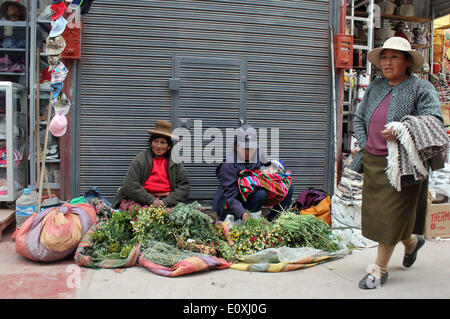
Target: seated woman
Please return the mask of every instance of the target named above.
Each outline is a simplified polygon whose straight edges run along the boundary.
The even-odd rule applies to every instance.
[[[157,207],[159,206],[172,207],[176,205],[180,202],[185,202],[188,197],[190,186],[189,180],[187,172],[182,163],[175,163],[171,158],[172,139],[177,139],[171,132],[171,124],[166,121],[157,121],[154,130],[147,131],[151,136],[149,141],[150,147],[137,155],[130,165],[122,187],[120,187],[115,197],[112,208],[124,210],[131,210],[137,206],[139,207],[152,205]]]
[[[246,124],[238,129],[236,133],[233,152],[227,155],[225,160],[216,168],[216,175],[219,180],[219,186],[214,197],[212,208],[217,215],[219,220],[224,220],[228,214],[234,215],[235,219],[241,219],[244,221],[251,216],[250,213],[261,211],[261,208],[268,203],[268,191],[262,187],[255,188],[244,200],[239,188],[239,182],[240,174],[243,170],[254,171],[259,170],[266,165],[270,165],[270,162],[259,148],[256,139],[256,132],[254,128]],[[267,219],[271,220],[276,216],[279,211],[289,208],[292,200],[293,190],[292,182],[286,195],[282,201],[275,205]]]

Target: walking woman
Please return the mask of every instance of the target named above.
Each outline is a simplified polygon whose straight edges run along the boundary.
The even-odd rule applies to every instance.
[[[428,116],[433,119],[437,118],[440,126],[443,121],[437,92],[430,82],[421,79],[411,72],[420,72],[424,61],[423,55],[411,49],[409,41],[399,37],[394,37],[385,41],[383,47],[371,50],[368,54],[368,60],[382,71],[382,76],[374,80],[368,87],[364,97],[355,114],[354,121],[354,130],[360,150],[352,162],[352,169],[359,172],[364,171],[363,196],[361,223],[363,236],[379,243],[375,262],[367,268],[367,273],[358,284],[361,289],[377,288],[386,282],[388,275],[387,267],[396,244],[401,241],[404,246],[403,266],[408,268],[414,264],[419,249],[424,245],[425,241],[422,236],[424,229],[427,203],[428,179],[417,181],[399,191],[392,186],[386,172],[388,164],[388,141],[397,141],[397,132],[385,126],[392,122],[399,122],[406,116]]]

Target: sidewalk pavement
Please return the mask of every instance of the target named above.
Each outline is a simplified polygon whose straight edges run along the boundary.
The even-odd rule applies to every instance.
[[[365,274],[366,267],[374,261],[377,249],[371,248],[356,250],[343,258],[327,262],[310,268],[280,273],[265,273],[241,271],[232,269],[216,270],[174,278],[159,276],[139,267],[129,268],[119,273],[109,269],[96,270],[78,267],[74,262],[72,256],[58,262],[42,263],[29,261],[15,252],[15,244],[11,237],[14,230],[14,224],[5,231],[3,240],[0,244],[0,299],[184,299],[350,299],[450,299],[450,240],[428,240],[419,253],[416,263],[409,269],[402,268],[403,248],[401,244],[397,245],[389,266],[389,277],[385,285],[378,289],[370,290],[361,290],[358,286],[358,282]]]

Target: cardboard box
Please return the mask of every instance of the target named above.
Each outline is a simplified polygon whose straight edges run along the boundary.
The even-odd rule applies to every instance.
[[[427,210],[425,229],[424,238],[428,239],[440,237],[441,238],[445,238],[450,237],[450,203],[436,204],[432,204],[431,198],[429,198]]]

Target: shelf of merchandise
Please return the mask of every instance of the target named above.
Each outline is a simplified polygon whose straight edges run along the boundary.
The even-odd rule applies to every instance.
[[[3,92],[4,104],[5,109],[3,114],[5,126],[5,135],[0,136],[0,142],[6,150],[6,165],[2,164],[0,172],[3,186],[7,188],[2,190],[2,194],[0,194],[0,202],[14,202],[17,198],[19,192],[27,186],[28,161],[26,160],[27,156],[28,134],[26,122],[28,115],[27,91],[25,86],[15,83],[7,81],[0,81],[0,92]],[[22,153],[22,159],[18,160],[15,157],[16,150]]]

